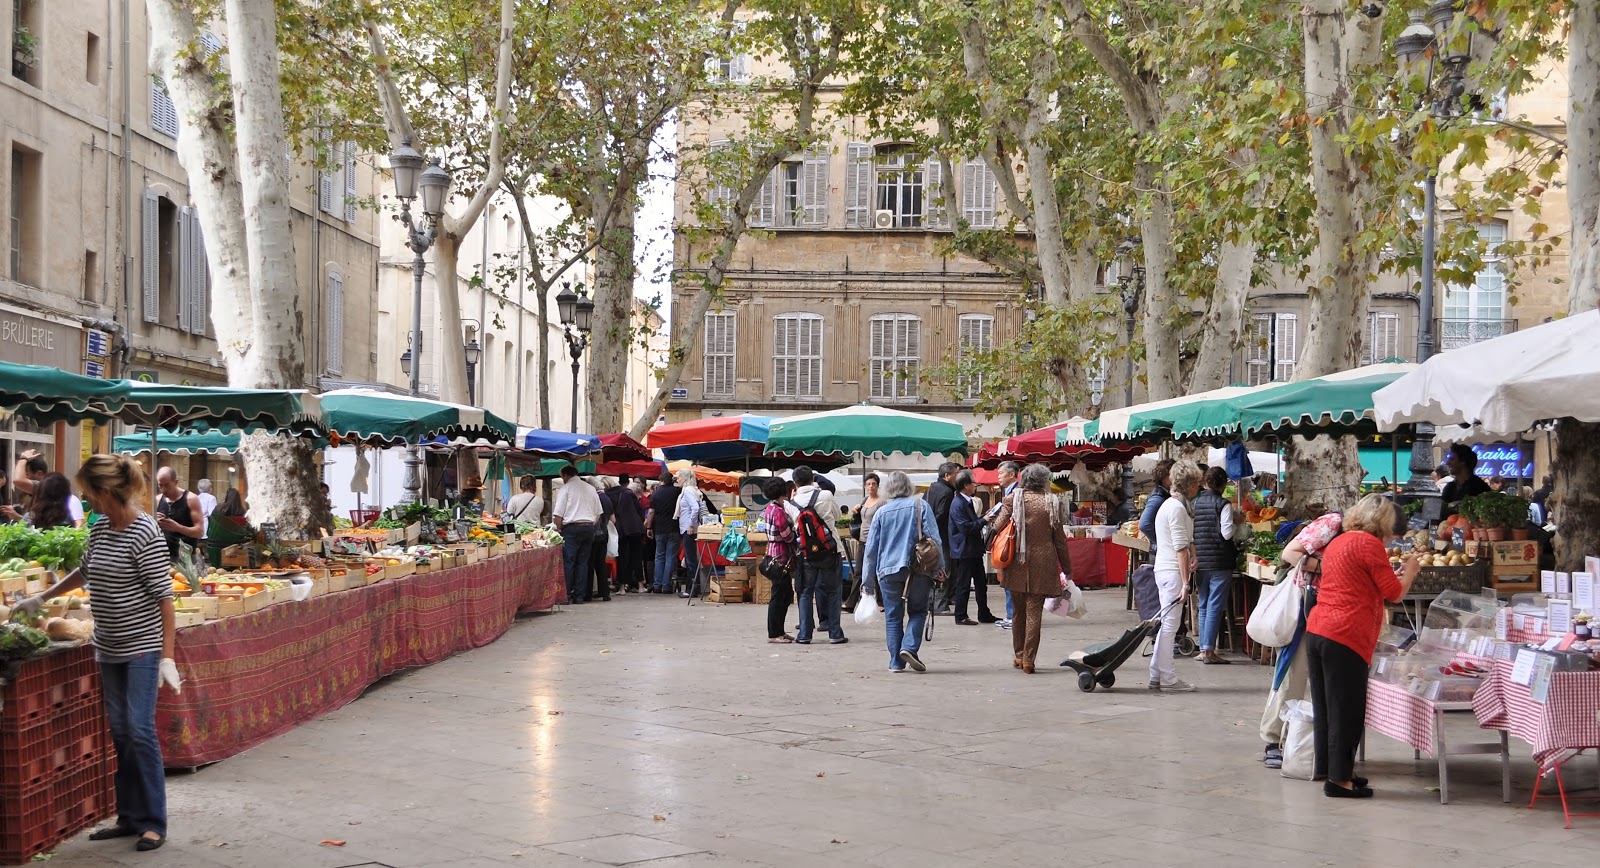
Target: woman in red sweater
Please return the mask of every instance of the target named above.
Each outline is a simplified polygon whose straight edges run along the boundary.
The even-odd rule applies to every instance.
[[[1355,755],[1365,727],[1368,670],[1384,618],[1384,601],[1399,601],[1408,591],[1421,566],[1413,555],[1407,558],[1398,577],[1388,558],[1384,542],[1404,533],[1404,515],[1385,496],[1372,493],[1343,515],[1343,533],[1325,547],[1316,605],[1311,609],[1306,628],[1306,651],[1314,716],[1314,779],[1324,779],[1325,796],[1344,798],[1367,798],[1373,795],[1365,779],[1353,775]]]

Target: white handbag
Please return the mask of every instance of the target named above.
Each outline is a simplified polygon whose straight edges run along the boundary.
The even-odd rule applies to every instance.
[[[1246,624],[1246,631],[1250,638],[1265,646],[1277,648],[1285,647],[1293,638],[1298,626],[1304,592],[1291,576],[1263,591]]]

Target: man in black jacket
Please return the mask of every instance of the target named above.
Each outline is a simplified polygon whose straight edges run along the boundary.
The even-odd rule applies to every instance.
[[[615,524],[618,534],[618,551],[616,583],[620,592],[640,593],[644,577],[641,557],[645,531],[644,517],[638,497],[630,486],[630,477],[625,474],[619,476],[617,485],[606,491],[614,507]]]
[[[948,541],[950,537],[950,513],[955,491],[953,483],[956,473],[961,470],[961,465],[953,462],[944,462],[938,469],[938,479],[929,487],[926,499],[934,513],[944,551],[945,563],[952,563]],[[954,582],[946,580],[943,584],[934,615],[950,615],[954,591]]]

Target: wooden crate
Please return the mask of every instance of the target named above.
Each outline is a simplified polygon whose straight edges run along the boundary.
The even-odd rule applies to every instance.
[[[1512,541],[1492,542],[1482,541],[1471,544],[1476,547],[1475,554],[1478,558],[1491,560],[1496,568],[1504,566],[1526,567],[1530,572],[1537,569],[1539,558],[1539,542],[1530,541]]]
[[[205,623],[206,619],[204,614],[198,611],[176,611],[174,620],[175,628],[180,629]]]
[[[217,618],[229,617],[243,614],[245,611],[242,597],[236,595],[216,596]]]

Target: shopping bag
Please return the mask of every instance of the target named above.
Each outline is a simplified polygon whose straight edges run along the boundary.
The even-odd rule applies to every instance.
[[[608,526],[607,531],[606,557],[610,559],[615,559],[619,557],[619,536],[615,526]]]
[[[1088,614],[1082,591],[1069,579],[1063,579],[1063,589],[1060,595],[1046,600],[1044,606],[1046,612],[1063,617],[1081,618]]]
[[[1283,754],[1281,773],[1283,777],[1310,781],[1314,775],[1314,713],[1312,703],[1306,700],[1292,699],[1286,701],[1280,715],[1284,723],[1282,746]]]
[[[1277,648],[1287,645],[1293,638],[1297,629],[1301,610],[1303,591],[1294,580],[1285,580],[1271,586],[1263,591],[1246,624],[1246,631],[1250,638],[1265,646]]]
[[[861,625],[867,624],[874,620],[879,613],[877,600],[873,594],[863,592],[854,610],[854,619],[856,624]]]

